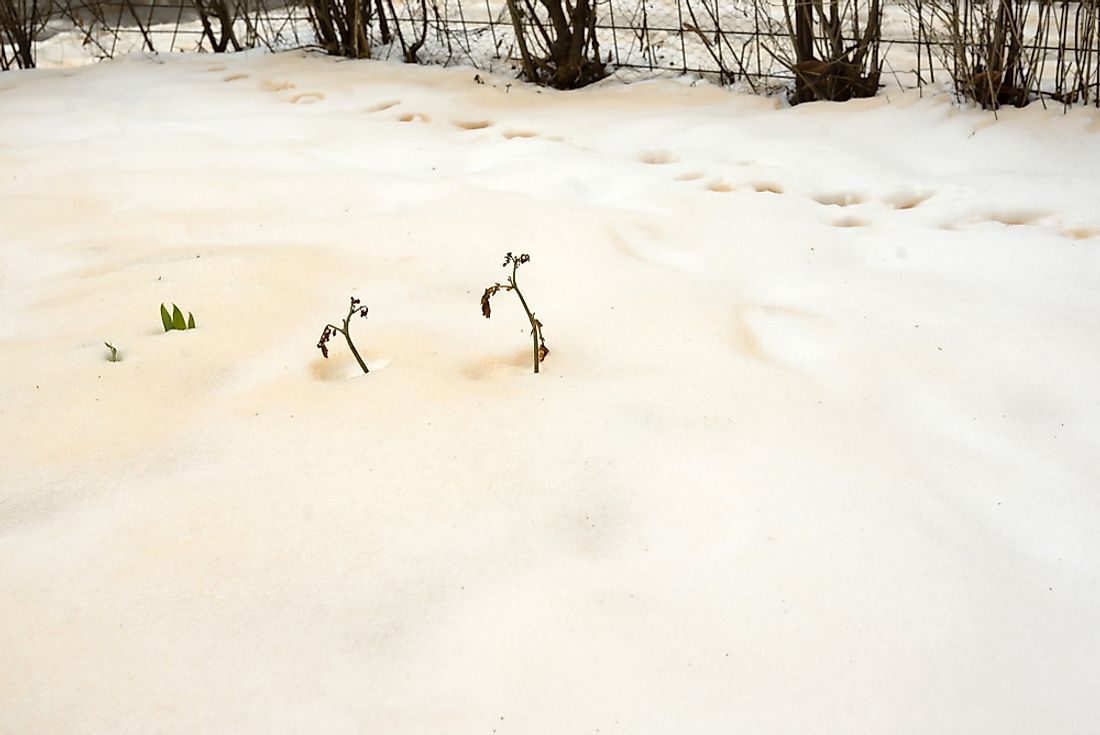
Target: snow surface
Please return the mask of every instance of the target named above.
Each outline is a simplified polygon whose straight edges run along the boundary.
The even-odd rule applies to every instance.
[[[291,54],[117,60],[89,67],[0,74],[0,733],[855,733],[1094,733],[1100,730],[1100,340],[1100,117],[1095,110],[1003,110],[998,117],[911,94],[797,108],[682,80],[549,92],[467,69],[422,68]],[[552,349],[540,375],[531,375],[526,319],[510,294],[497,295],[491,321],[480,317],[480,292],[500,278],[505,251],[531,253],[519,279]],[[327,362],[314,347],[324,323],[341,318],[352,294],[371,308],[352,328],[373,372],[364,377],[338,339]],[[195,313],[197,330],[163,334],[157,310],[163,301]],[[120,347],[122,362],[106,362],[105,339]]]

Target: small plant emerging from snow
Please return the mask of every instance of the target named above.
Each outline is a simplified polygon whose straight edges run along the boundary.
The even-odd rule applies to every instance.
[[[196,325],[193,315],[189,312],[186,320],[184,319],[183,314],[177,305],[173,303],[173,307],[171,315],[162,302],[160,309],[160,313],[165,333],[174,330],[183,330],[194,329]]]
[[[369,370],[356,348],[350,335],[350,320],[356,313],[363,318],[367,318],[368,307],[362,304],[358,298],[351,297],[348,315],[343,320],[343,327],[338,327],[331,324],[326,325],[317,344],[326,360],[329,356],[327,343],[336,333],[343,334],[348,346],[365,375]]]
[[[517,284],[516,273],[520,265],[527,263],[530,259],[529,254],[522,254],[515,256],[510,251],[506,256],[502,267],[512,266],[512,272],[505,284],[497,283],[487,287],[481,298],[481,308],[484,318],[491,318],[490,298],[502,290],[515,292],[523,308],[530,323],[533,343],[533,363],[534,373],[539,373],[540,363],[545,359],[549,352],[542,334],[542,324],[530,309]]]
[[[109,362],[119,362],[121,359],[118,354],[117,348],[108,342],[103,343],[105,344],[109,351],[109,354],[107,358]]]

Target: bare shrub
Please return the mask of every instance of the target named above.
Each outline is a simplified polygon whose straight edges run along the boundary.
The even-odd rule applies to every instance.
[[[515,33],[524,75],[527,80],[561,89],[574,89],[588,84],[605,76],[605,67],[601,61],[596,33],[597,18],[594,4],[588,0],[539,0],[540,7],[531,0],[506,0]]]
[[[427,0],[410,0],[401,4],[401,13],[391,0],[305,0],[318,44],[330,54],[354,58],[367,58],[371,56],[375,38],[383,45],[395,42],[400,46],[402,58],[409,63],[419,63],[419,53],[428,37],[430,19],[434,17],[438,25],[446,25],[434,3],[429,7]]]
[[[52,0],[0,0],[0,70],[15,68],[29,69],[35,67],[34,46],[35,40],[50,18],[53,6]]]
[[[765,50],[794,74],[795,88],[790,97],[792,104],[813,101],[845,101],[849,99],[874,96],[878,89],[882,66],[880,53],[882,8],[880,0],[783,0],[783,27],[790,45],[790,50],[777,44],[775,50],[765,44]]]
[[[1041,84],[1042,48],[1046,43],[1053,8],[1051,3],[1033,3],[1026,0],[996,0],[960,3],[947,0],[924,0],[930,12],[929,18],[920,17],[926,34],[941,57],[959,99],[969,99],[988,109],[996,109],[1003,105],[1023,106],[1038,94]]]

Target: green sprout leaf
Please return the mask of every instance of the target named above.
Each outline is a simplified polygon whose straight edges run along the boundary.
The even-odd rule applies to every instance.
[[[187,330],[187,324],[181,311],[177,305],[173,303],[172,318],[172,328],[178,330]]]
[[[192,313],[190,311],[188,314],[187,329],[195,329],[195,321]]]
[[[164,304],[162,302],[160,309],[161,318],[165,332],[171,331],[174,328],[172,319]]]

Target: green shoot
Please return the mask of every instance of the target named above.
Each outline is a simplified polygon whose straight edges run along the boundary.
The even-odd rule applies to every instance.
[[[161,304],[160,311],[161,320],[165,331],[195,329],[195,321],[192,313],[188,312],[188,317],[185,319],[182,312],[177,305],[173,303],[171,314],[167,309],[164,304]]]

